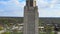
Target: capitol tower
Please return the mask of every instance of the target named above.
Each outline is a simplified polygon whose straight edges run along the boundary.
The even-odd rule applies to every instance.
[[[26,5],[24,7],[24,23],[23,34],[38,34],[38,28],[39,18],[38,15],[39,17],[38,11],[38,7],[36,5],[36,0],[26,0]]]

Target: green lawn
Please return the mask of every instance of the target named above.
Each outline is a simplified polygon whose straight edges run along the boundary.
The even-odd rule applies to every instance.
[[[38,34],[46,34],[46,32],[41,32]],[[54,32],[49,33],[52,34],[54,34]]]
[[[9,32],[5,32],[1,34],[24,34],[22,32],[16,33],[18,32],[12,32],[14,33]],[[38,34],[46,34],[46,32],[41,32]],[[52,31],[50,34],[54,34]]]

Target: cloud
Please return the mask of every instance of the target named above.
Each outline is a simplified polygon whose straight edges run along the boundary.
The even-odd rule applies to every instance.
[[[22,2],[22,3],[16,0],[11,0],[8,2],[0,2],[0,16],[22,16],[23,14],[23,8],[25,4],[24,3],[26,2]],[[3,10],[4,10],[4,11],[3,12]]]
[[[54,6],[58,0],[53,0],[50,5],[50,8],[54,8]]]
[[[58,7],[54,7],[57,6],[57,4],[60,4],[60,0],[37,0],[37,4],[39,7],[40,8],[60,8]]]
[[[0,1],[0,16],[18,16],[23,17],[24,15],[24,7],[26,2],[24,1],[26,0],[11,0],[7,1]],[[59,8],[60,10],[60,5],[56,3],[59,3],[59,0],[50,0],[52,1],[48,0],[36,0],[37,2],[38,9],[39,13],[39,17],[60,17],[60,11]]]
[[[59,3],[59,0],[53,0],[49,2],[42,0],[38,0],[37,2],[39,14],[39,17],[60,17],[60,4],[56,4]]]
[[[60,9],[52,9],[54,10],[50,9],[41,9],[39,14],[41,14],[38,16],[43,17],[60,17]],[[44,11],[45,11],[45,12],[44,13]]]

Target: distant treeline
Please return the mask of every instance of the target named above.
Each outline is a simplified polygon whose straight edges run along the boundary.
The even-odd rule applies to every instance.
[[[23,17],[0,17],[0,23],[23,23]]]
[[[0,23],[23,23],[24,17],[0,17]],[[39,24],[43,25],[42,24],[44,25],[45,24],[50,24],[55,23],[60,24],[60,18],[39,18]]]

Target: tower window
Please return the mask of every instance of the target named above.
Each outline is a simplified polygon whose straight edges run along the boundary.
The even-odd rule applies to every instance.
[[[33,6],[33,0],[30,0],[30,6]]]
[[[28,6],[28,1],[26,1],[26,5]]]

